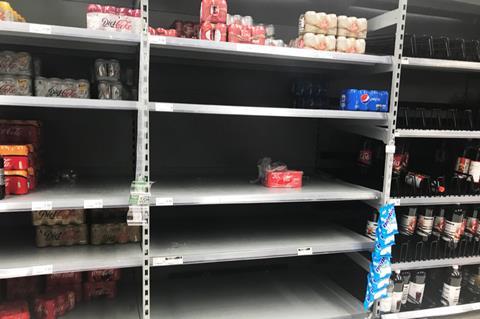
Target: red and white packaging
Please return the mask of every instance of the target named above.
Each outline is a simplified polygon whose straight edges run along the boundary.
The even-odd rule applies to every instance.
[[[187,38],[194,38],[195,32],[195,23],[191,22],[192,21],[188,21],[183,23],[182,37]]]
[[[60,286],[51,285],[47,285],[45,291],[47,293],[64,293],[68,291],[70,291],[74,293],[75,301],[76,305],[82,301],[83,295],[82,287],[82,283],[80,282],[81,283],[76,283],[60,285]]]
[[[252,43],[252,30],[251,26],[245,25],[235,24],[231,24],[228,28],[228,42],[237,43]]]
[[[120,280],[121,276],[121,270],[119,269],[105,269],[101,270],[89,271],[87,273],[87,281],[92,282],[116,281]]]
[[[18,301],[8,302],[0,304],[0,319],[30,319],[30,316],[28,304],[26,301],[22,300],[23,301]]]
[[[84,300],[87,301],[101,297],[105,297],[108,299],[114,299],[117,295],[117,287],[115,281],[110,281],[108,282],[87,282],[83,284],[83,292]]]
[[[148,28],[148,33],[151,35],[157,35],[156,33],[156,29],[150,26]]]
[[[73,284],[82,282],[82,273],[80,272],[69,272],[67,273],[63,273],[47,275],[46,280],[46,285],[49,286],[59,286]]]
[[[299,17],[299,35],[302,35],[306,33],[310,33],[328,35],[337,35],[337,16],[334,14],[327,14],[323,12],[309,11]]]
[[[335,51],[336,47],[336,41],[335,36],[327,36],[320,34],[317,35],[312,33],[306,33],[300,38],[304,38],[302,42],[300,42],[303,46],[303,48],[308,48],[323,51]]]
[[[75,308],[75,293],[72,291],[61,291],[63,292],[48,293],[37,297],[34,301],[34,312],[37,319],[55,319],[59,316],[63,316],[64,315]]]
[[[349,38],[365,39],[367,36],[368,21],[364,18],[360,18],[343,16],[338,16],[338,23],[337,36],[343,36]]]
[[[134,10],[126,8],[118,8],[114,6],[103,6],[96,4],[90,4],[87,8],[87,28],[89,29],[109,31],[124,32],[133,32],[135,33],[140,32],[141,25],[140,10]]]
[[[205,40],[207,40],[219,42],[226,42],[227,38],[227,28],[226,24],[220,23],[216,24],[208,22],[204,22],[201,26],[200,29],[200,39]]]
[[[227,20],[227,14],[228,8],[226,0],[202,0],[201,4],[200,17],[200,23],[208,22],[213,23],[221,23],[226,24]]]
[[[7,195],[23,195],[29,193],[28,170],[5,170],[5,191]]]
[[[6,279],[6,299],[10,301],[15,300],[28,299],[38,294],[39,290],[39,277],[34,276],[32,277],[26,277],[14,278]]]
[[[179,20],[176,20],[172,23],[171,28],[176,30],[176,33],[178,37],[182,37],[183,35],[183,21]]]
[[[156,35],[161,36],[177,37],[177,31],[175,29],[171,29],[157,28],[156,31]]]
[[[364,39],[346,38],[342,36],[337,37],[336,51],[338,52],[353,53],[364,54],[365,52],[366,46],[366,42]]]
[[[29,165],[28,164],[28,156],[5,156],[3,157],[4,163],[4,169],[7,170],[23,170],[28,169]]]
[[[302,184],[303,172],[301,171],[294,171],[290,170],[282,171],[267,170],[265,175],[264,184],[266,187],[277,188],[301,188]]]
[[[265,45],[266,35],[266,31],[264,26],[262,25],[256,25],[251,28],[252,32],[252,44],[263,45]]]

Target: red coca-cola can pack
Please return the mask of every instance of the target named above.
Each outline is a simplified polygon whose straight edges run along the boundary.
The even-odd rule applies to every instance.
[[[226,24],[220,23],[216,24],[208,22],[205,22],[201,25],[200,30],[200,39],[221,42],[219,41],[225,42],[227,39],[227,28]]]
[[[221,23],[226,24],[227,18],[227,0],[202,0],[200,14],[200,23],[206,22],[215,23]]]

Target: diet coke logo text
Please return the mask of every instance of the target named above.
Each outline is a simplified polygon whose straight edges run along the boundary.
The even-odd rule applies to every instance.
[[[110,19],[106,17],[102,18],[102,26],[105,28],[110,27],[108,28],[118,29],[132,30],[132,25],[130,21],[126,19],[120,19],[118,20],[114,19]]]

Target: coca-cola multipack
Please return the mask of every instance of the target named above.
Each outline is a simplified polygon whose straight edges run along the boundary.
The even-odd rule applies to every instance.
[[[0,95],[11,95],[32,96],[32,83],[31,79],[32,73],[32,58],[30,54],[26,52],[1,51],[0,54]]]
[[[6,1],[0,1],[0,21],[24,22],[26,22],[25,18],[11,7],[10,3]]]
[[[100,99],[119,100],[123,100],[124,91],[124,87],[120,81],[121,75],[121,68],[119,60],[110,59],[112,60],[97,59],[94,63],[94,73],[97,84],[98,98]]]
[[[228,6],[226,0],[202,0],[201,4],[200,13],[200,31],[199,38],[203,40],[208,40],[220,42],[224,42],[227,41],[227,10]]]
[[[90,98],[90,84],[88,80],[84,79],[77,80],[71,79],[47,78],[40,76],[36,77],[34,82],[35,86],[35,96],[50,97],[75,98],[82,98],[86,99]]]
[[[300,48],[304,48],[325,51],[333,51],[349,53],[365,53],[366,44],[365,39],[367,35],[367,19],[361,18],[342,16],[337,16],[334,14],[329,14],[322,12],[308,11],[299,17],[299,37],[291,41],[290,46]]]
[[[141,11],[138,9],[133,9],[121,7],[109,6],[104,6],[97,4],[89,4],[87,8],[87,28],[91,29],[107,31],[111,31],[133,33],[139,33],[141,29]]]

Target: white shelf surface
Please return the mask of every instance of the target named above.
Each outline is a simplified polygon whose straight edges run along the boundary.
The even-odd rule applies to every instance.
[[[449,267],[455,265],[463,266],[464,265],[475,265],[480,264],[480,256],[474,256],[470,257],[451,258],[443,259],[439,259],[419,261],[410,262],[392,263],[392,270],[410,270],[423,269],[438,268]]]
[[[311,254],[330,254],[369,250],[373,250],[374,242],[368,238],[345,228],[334,225],[315,225],[309,222],[304,223],[288,223],[288,225],[260,225],[256,223],[250,223],[242,227],[229,226],[221,227],[202,225],[202,232],[178,227],[154,229],[151,241],[152,266],[162,266],[155,261],[163,258],[182,257],[184,264],[190,264],[272,258],[299,256],[299,248],[302,253],[305,248],[311,248]]]
[[[51,205],[51,209],[55,210],[64,209],[79,209],[84,208],[88,201],[97,200],[101,200],[103,208],[127,207],[129,198],[131,181],[124,179],[122,180],[91,180],[81,181],[76,184],[70,185],[66,184],[54,185],[40,185],[37,189],[26,195],[8,195],[5,199],[0,201],[0,213],[4,212],[31,211],[34,205],[42,204]]]
[[[140,41],[138,35],[132,33],[118,32],[111,32],[81,28],[29,23],[9,22],[0,22],[0,42],[5,43],[64,48],[80,49],[82,50],[87,49],[108,50],[108,46],[122,46],[128,51],[134,52],[138,46]]]
[[[120,282],[118,289],[118,295],[115,299],[111,300],[103,298],[86,302],[84,301],[77,305],[74,309],[60,318],[64,319],[131,319],[142,319],[141,298],[141,290],[140,286],[122,286],[123,282]]]
[[[444,71],[450,71],[473,72],[480,72],[480,62],[459,61],[451,60],[432,59],[426,58],[403,57],[402,62],[402,66],[406,68],[422,69]]]
[[[378,200],[382,194],[378,191],[332,179],[320,177],[304,181],[303,187],[299,189],[273,188],[268,188],[258,184],[250,183],[248,177],[243,178],[231,178],[207,179],[203,178],[177,179],[150,179],[155,182],[152,186],[152,203],[154,207],[159,200],[163,206],[167,202],[171,205],[197,205],[230,204],[267,203],[325,201]]]
[[[383,319],[408,319],[439,318],[447,316],[465,314],[476,311],[480,311],[480,303],[473,303],[471,304],[467,304],[454,306],[433,308],[414,311],[403,312],[397,313],[385,314],[380,317]],[[480,313],[476,312],[471,318],[478,318],[480,315]],[[465,318],[462,316],[454,316],[454,318]]]
[[[439,138],[462,139],[480,139],[480,131],[472,131],[450,130],[432,130],[410,129],[397,129],[395,132],[395,136],[399,138]]]
[[[50,108],[58,108],[91,109],[120,110],[136,110],[137,106],[135,101],[124,101],[110,100],[88,99],[66,98],[48,97],[26,96],[0,96],[0,105],[7,106],[14,106]]]
[[[158,49],[164,49],[187,52],[186,57],[198,58],[198,53],[210,53],[235,56],[241,56],[248,57],[252,60],[260,57],[266,58],[316,62],[318,67],[320,62],[331,64],[335,64],[344,65],[348,64],[353,65],[391,65],[393,59],[389,56],[377,56],[373,55],[332,52],[302,49],[281,47],[265,46],[246,44],[222,42],[218,42],[203,40],[158,36],[150,36],[151,46],[154,55],[163,53]]]
[[[480,203],[480,195],[471,195],[455,196],[446,196],[424,197],[409,197],[391,198],[390,202],[395,204],[397,206],[415,206],[438,205],[444,205],[467,204],[476,204]]]
[[[337,285],[329,280],[312,271],[304,271],[300,272],[292,270],[290,272],[280,271],[215,275],[194,278],[190,277],[154,281],[151,300],[151,318],[166,319],[240,319],[263,318],[290,319],[366,318],[361,302]]]
[[[375,112],[368,112],[335,110],[317,109],[300,109],[281,107],[265,107],[243,106],[219,105],[192,104],[178,103],[152,103],[151,107],[151,111],[164,112],[203,114],[236,115],[247,116],[291,117],[302,118],[348,119],[357,120],[363,120],[386,121],[389,113]]]
[[[0,247],[0,279],[29,276],[37,274],[60,273],[66,272],[83,271],[108,268],[121,268],[138,267],[142,265],[142,252],[140,244],[135,243],[111,245],[79,245],[64,247],[49,247],[39,248],[35,246],[34,232],[35,232],[33,225],[30,229],[16,229],[15,235],[10,235],[2,234],[2,242],[6,243]]]

